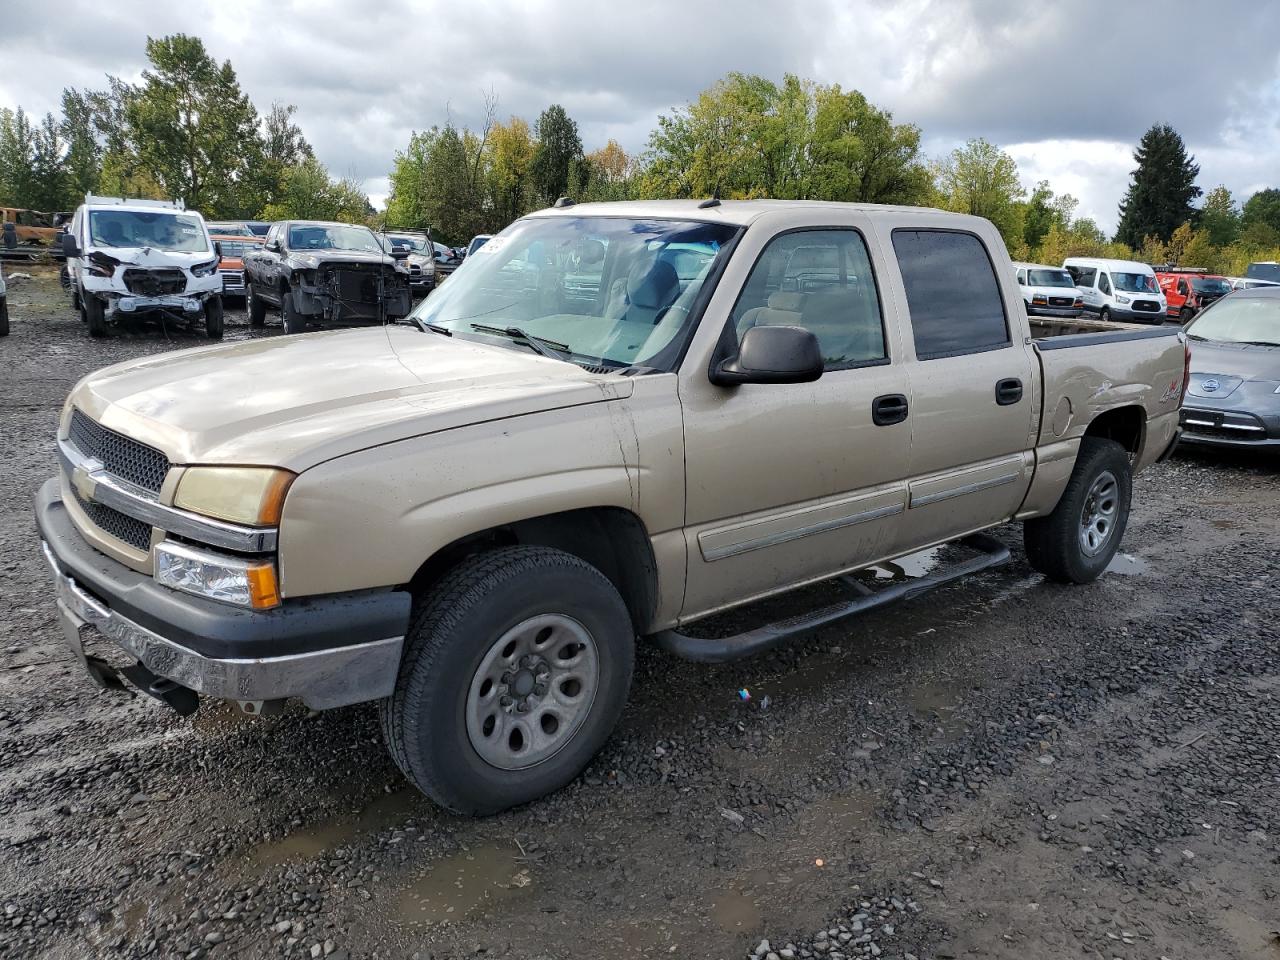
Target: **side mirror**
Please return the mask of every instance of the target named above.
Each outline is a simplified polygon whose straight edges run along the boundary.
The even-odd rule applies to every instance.
[[[821,350],[816,337],[811,331],[796,326],[756,326],[748,329],[742,338],[738,354],[715,365],[710,374],[711,383],[721,386],[733,386],[747,383],[770,384],[802,383],[816,381],[822,374],[824,365]]]
[[[407,247],[393,246],[390,254],[393,259],[398,260],[406,260],[410,255],[410,251]]]
[[[62,250],[65,258],[77,258],[81,256],[81,252],[74,234],[69,233],[62,234]]]
[[[220,259],[223,257],[222,245],[220,241],[214,241],[213,244],[214,251],[216,256]]]
[[[264,249],[273,252],[279,252],[281,248],[278,239],[273,239],[268,241],[264,245]]]

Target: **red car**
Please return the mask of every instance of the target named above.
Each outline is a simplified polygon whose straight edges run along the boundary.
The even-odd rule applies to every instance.
[[[1184,324],[1188,322],[1201,310],[1232,290],[1231,284],[1225,277],[1209,274],[1207,270],[1195,268],[1156,268],[1157,281],[1167,300],[1167,315],[1176,317]]]

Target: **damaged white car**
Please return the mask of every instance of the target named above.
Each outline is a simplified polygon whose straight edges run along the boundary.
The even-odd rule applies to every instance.
[[[222,279],[219,273],[220,255],[199,212],[185,210],[182,202],[124,199],[89,195],[77,210],[63,238],[72,302],[93,337],[105,336],[109,324],[125,317],[150,316],[164,323],[172,321],[191,327],[201,322],[208,337],[219,340],[223,334]]]

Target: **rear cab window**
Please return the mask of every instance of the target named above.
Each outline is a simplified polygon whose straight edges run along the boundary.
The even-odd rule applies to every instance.
[[[892,240],[906,294],[917,359],[928,360],[996,350],[1012,345],[1002,295],[991,258],[979,237],[967,232],[930,229],[894,229]]]

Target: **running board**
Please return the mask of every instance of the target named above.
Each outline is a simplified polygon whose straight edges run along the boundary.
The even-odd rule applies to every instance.
[[[724,638],[697,638],[671,630],[650,635],[649,639],[662,650],[687,660],[705,663],[725,663],[747,658],[773,648],[798,636],[868,610],[900,600],[911,598],[964,577],[1009,562],[1010,548],[989,535],[977,533],[957,541],[958,545],[979,551],[982,555],[962,562],[947,570],[877,590],[873,590],[852,576],[838,578],[862,594],[856,599],[831,605]]]

